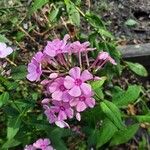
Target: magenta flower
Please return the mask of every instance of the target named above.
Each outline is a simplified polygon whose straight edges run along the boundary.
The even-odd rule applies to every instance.
[[[68,92],[71,96],[76,97],[80,96],[82,92],[87,95],[91,94],[91,92],[92,90],[90,85],[86,83],[85,82],[85,81],[90,80],[94,77],[93,76],[88,70],[84,70],[81,75],[81,69],[79,67],[75,67],[73,68],[69,71],[69,75],[71,76],[67,76],[65,77],[64,86],[70,91]]]
[[[50,106],[45,105],[43,106],[45,110],[44,112],[47,117],[48,120],[50,124],[55,123],[57,121],[57,117],[55,113],[55,110],[54,109],[49,107]]]
[[[45,150],[53,150],[53,148],[54,147],[50,146],[50,140],[46,138],[44,139],[40,139],[38,140],[34,143],[33,144],[34,147],[38,149]]]
[[[44,50],[44,53],[51,57],[54,57],[58,54],[62,53],[66,53],[69,45],[67,45],[67,40],[71,37],[69,35],[65,35],[64,39],[63,40],[57,39],[56,39],[52,41],[48,41],[46,46]]]
[[[110,54],[106,52],[100,52],[98,55],[98,59],[101,60],[108,61],[114,65],[116,65],[116,63],[114,59],[110,57],[112,56],[108,55]]]
[[[70,106],[69,103],[65,102],[53,101],[53,105],[55,106],[51,106],[52,110],[53,111],[58,114],[57,120],[59,121],[66,120],[68,117],[69,119],[73,118],[73,110]]]
[[[70,105],[71,107],[75,107],[78,112],[82,112],[83,111],[87,108],[90,107],[88,108],[93,108],[95,105],[95,99],[91,97],[93,95],[82,95],[78,97],[73,99],[70,101]]]
[[[83,52],[88,51],[95,50],[95,48],[89,48],[90,44],[89,42],[79,43],[81,42],[77,41],[70,44],[70,52],[73,53]]]
[[[38,54],[37,52],[33,58],[32,57],[31,63],[28,64],[28,72],[27,79],[31,81],[39,81],[40,79],[40,77],[42,73],[42,61],[46,61],[44,60],[44,56],[42,52],[38,52]]]
[[[13,51],[14,50],[10,47],[6,47],[8,46],[4,43],[1,43],[0,41],[0,58],[4,58],[11,54]]]
[[[55,79],[53,83],[48,86],[49,92],[52,93],[52,98],[55,100],[61,101],[62,99],[64,102],[68,102],[71,98],[72,97],[68,94],[68,90],[65,88],[64,83],[64,78],[63,77],[59,77],[61,78],[57,78],[56,81]]]
[[[28,72],[27,79],[31,81],[39,81],[40,79],[40,75],[41,77],[42,71],[41,64],[36,61],[32,61],[32,62],[28,64]]]
[[[25,150],[36,150],[36,148],[32,145],[26,145],[24,149]]]

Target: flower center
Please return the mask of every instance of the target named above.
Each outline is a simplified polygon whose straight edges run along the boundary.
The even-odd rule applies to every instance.
[[[66,90],[67,89],[63,86],[65,85],[60,85],[59,88],[61,92],[62,90],[62,92]]]
[[[80,96],[79,99],[81,101],[85,101],[86,98],[84,96]]]
[[[60,110],[64,111],[66,109],[62,106],[60,106]]]
[[[80,79],[76,79],[75,81],[75,85],[80,86],[82,84],[82,80]]]

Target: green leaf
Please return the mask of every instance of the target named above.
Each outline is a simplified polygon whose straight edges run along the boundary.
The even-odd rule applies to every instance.
[[[52,10],[49,15],[49,19],[51,22],[55,22],[54,21],[57,17],[59,13],[59,8],[55,8],[57,9]]]
[[[87,12],[89,13],[86,13],[85,17],[92,26],[99,30],[100,29],[106,29],[104,24],[102,20],[97,16],[95,14],[91,13]]]
[[[124,127],[121,117],[121,115],[120,111],[117,107],[116,105],[109,101],[105,100],[103,103],[102,101],[100,105],[102,110],[107,117],[108,118],[115,124],[117,128],[122,129],[120,128]]]
[[[100,33],[100,35],[108,38],[114,39],[113,35],[108,31],[104,29],[100,29],[99,28],[98,33]]]
[[[140,76],[147,77],[148,75],[148,73],[144,66],[140,65],[142,64],[129,62],[125,61],[127,62],[125,62],[131,70],[135,73]]]
[[[3,144],[2,149],[6,149],[17,146],[22,142],[20,142],[14,139],[12,139],[7,141]]]
[[[138,122],[143,123],[148,122],[146,123],[150,123],[150,115],[137,115],[132,117],[135,118]]]
[[[5,92],[1,94],[0,97],[0,107],[1,107],[8,102],[9,98],[9,93],[7,92]]]
[[[35,12],[39,9],[41,9],[45,4],[49,2],[49,0],[34,0],[33,4],[32,5],[29,10],[29,15],[33,14]]]
[[[74,5],[75,4],[70,1],[65,0],[66,8],[67,8],[67,12],[69,16],[69,18],[72,24],[73,23],[75,25],[79,26],[80,24],[80,15],[76,8],[76,6]]]
[[[128,19],[125,23],[125,25],[132,27],[130,26],[136,26],[138,24],[137,21],[136,21],[132,19]]]
[[[26,77],[27,71],[27,67],[23,65],[22,65],[12,68],[12,78],[16,80],[19,80],[27,78]]]
[[[19,130],[20,124],[20,114],[19,117],[16,118],[15,116],[14,118],[9,120],[7,128],[7,139],[9,140],[13,139],[15,135],[16,135]]]
[[[117,131],[115,134],[112,138],[110,145],[111,146],[122,144],[127,142],[134,136],[137,131],[139,127],[139,125],[138,124],[134,124],[134,125],[129,126],[125,128],[122,130]]]
[[[127,90],[128,91],[121,91],[113,95],[113,96],[112,100],[114,104],[120,107],[124,106],[128,106],[127,105],[134,102],[139,97],[141,90],[141,86],[135,85],[130,85]]]
[[[101,87],[104,83],[106,79],[106,77],[101,77],[101,79],[94,81],[93,81],[90,83],[92,87],[92,88],[94,91],[100,88],[101,88]]]
[[[101,127],[100,128],[100,129],[97,133],[97,146],[96,144],[97,149],[109,141],[117,130],[116,126],[108,119],[105,119]]]
[[[0,34],[0,42],[9,43],[10,42],[4,35]]]

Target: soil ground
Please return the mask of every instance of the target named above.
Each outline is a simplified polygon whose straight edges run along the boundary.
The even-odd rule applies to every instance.
[[[129,44],[146,43],[150,42],[150,0],[92,0],[91,3],[91,9],[97,14],[104,19],[107,23],[109,30],[113,32],[118,39],[119,40],[124,43],[125,41],[125,44]],[[128,26],[127,27],[126,22],[130,19],[134,20],[137,24],[136,24],[132,26]]]

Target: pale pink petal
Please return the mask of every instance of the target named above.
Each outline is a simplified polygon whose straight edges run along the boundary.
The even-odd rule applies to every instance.
[[[66,76],[64,80],[64,85],[67,89],[71,89],[74,85],[74,81],[75,83],[74,79],[69,76]]]
[[[70,95],[74,97],[77,97],[81,95],[81,90],[79,86],[74,86],[69,92]]]
[[[67,115],[70,119],[73,118],[73,109],[66,109],[66,111],[65,111]]]
[[[80,113],[76,113],[76,118],[79,122],[81,120],[81,116]]]
[[[48,146],[48,148],[47,146],[45,150],[54,150],[52,146]]]
[[[66,113],[65,112],[60,110],[59,114],[58,115],[58,120],[66,120],[67,118]]]
[[[50,143],[51,143],[49,139],[45,138],[43,142],[44,142],[44,144],[48,146]]]
[[[64,121],[56,121],[55,123],[58,127],[62,128],[66,127],[70,128],[68,124],[69,123],[67,123]]]
[[[77,104],[76,109],[79,113],[80,112],[84,111],[87,107],[85,103],[81,101]]]
[[[50,101],[50,99],[48,98],[44,98],[41,103],[44,104],[48,104]]]
[[[50,79],[54,79],[58,77],[58,73],[51,73],[49,77]]]
[[[76,67],[72,68],[69,72],[70,76],[71,76],[75,79],[80,78],[81,70],[79,67]]]
[[[62,100],[62,94],[64,93],[58,90],[56,90],[53,94],[52,92],[52,97],[54,100],[58,100],[58,101]]]
[[[89,80],[90,80],[94,77],[93,76],[88,70],[84,70],[81,75],[81,79],[83,82]]]
[[[76,106],[78,103],[79,99],[77,98],[75,98],[71,100],[70,101],[69,103],[71,107]]]
[[[85,95],[91,95],[92,89],[91,90],[91,85],[90,85],[86,83],[82,83],[80,87],[81,87],[82,90]]]
[[[54,82],[48,86],[49,92],[52,93],[56,91],[58,87],[58,83],[56,82]]]
[[[35,72],[34,74],[32,73],[33,74],[28,74],[27,77],[28,80],[31,81],[38,81],[38,76]]]
[[[93,108],[95,105],[95,99],[93,98],[86,98],[86,101],[85,101],[87,105],[91,108]]]

